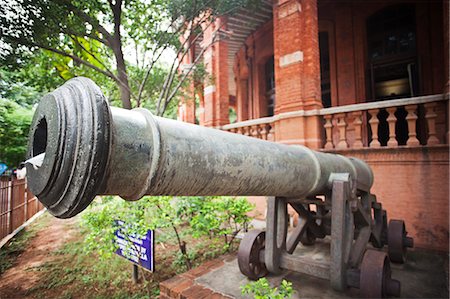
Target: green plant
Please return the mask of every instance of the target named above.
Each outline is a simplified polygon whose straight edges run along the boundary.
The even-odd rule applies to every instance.
[[[243,295],[248,294],[253,295],[255,299],[278,299],[291,298],[293,293],[292,283],[283,279],[279,288],[276,287],[272,288],[266,278],[260,278],[259,280],[249,283],[242,287],[241,288]]]
[[[11,100],[5,99],[0,96],[0,161],[5,163],[11,167],[18,166],[20,162],[24,161],[27,148],[26,146],[28,138],[28,133],[32,118],[33,113],[32,109],[23,107]]]
[[[163,196],[147,196],[138,201],[132,202],[127,201],[117,198],[112,198],[99,199],[98,203],[89,208],[87,212],[83,214],[84,225],[88,232],[86,239],[86,250],[96,250],[101,257],[109,257],[117,249],[114,232],[118,229],[115,223],[116,220],[124,220],[126,223],[126,235],[144,235],[149,229],[156,230],[154,229],[168,228],[172,229],[175,235],[180,252],[184,257],[185,263],[188,270],[192,267],[187,250],[187,244],[182,239],[180,232],[180,227],[184,222],[182,217],[178,217],[171,197]],[[104,199],[107,203],[103,204]]]
[[[242,229],[246,229],[251,218],[246,214],[254,208],[245,198],[221,197],[204,197],[201,205],[198,205],[196,211],[189,220],[191,226],[194,231],[194,236],[207,235],[211,235],[221,237],[224,239],[224,250],[229,251],[233,249],[233,242],[236,236]]]
[[[178,247],[178,252],[172,265],[177,272],[192,269],[194,262],[204,258],[211,258],[223,252],[223,248],[227,251],[232,250],[235,237],[240,230],[246,227],[250,219],[246,214],[253,208],[245,198],[218,197],[182,197],[148,196],[134,202],[125,201],[117,197],[108,197],[98,198],[83,214],[83,226],[86,231],[85,244],[86,250],[96,252],[102,258],[109,258],[117,248],[114,233],[117,229],[114,220],[124,220],[126,224],[126,235],[144,235],[147,230],[164,231],[158,238],[172,247],[174,242]],[[220,252],[220,246],[215,245],[215,250],[210,254],[204,254],[201,248],[194,246],[194,241],[189,245],[192,236],[199,238],[205,235],[209,236],[211,242],[219,243],[219,238],[223,238],[225,244]]]

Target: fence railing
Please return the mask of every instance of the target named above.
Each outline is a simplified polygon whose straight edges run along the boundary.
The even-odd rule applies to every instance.
[[[39,211],[43,209],[43,206],[32,193],[28,191],[25,179],[17,179],[9,177],[0,177],[0,240],[13,232]]]

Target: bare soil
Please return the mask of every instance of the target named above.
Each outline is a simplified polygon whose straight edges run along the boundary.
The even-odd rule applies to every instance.
[[[26,247],[23,253],[18,256],[13,266],[4,273],[0,278],[0,298],[30,298],[29,290],[37,285],[41,277],[41,272],[31,270],[50,261],[56,257],[51,253],[60,248],[73,236],[74,228],[74,223],[78,220],[74,218],[68,220],[63,220],[51,217],[43,229],[39,230],[36,235]],[[47,214],[43,217],[49,217]]]

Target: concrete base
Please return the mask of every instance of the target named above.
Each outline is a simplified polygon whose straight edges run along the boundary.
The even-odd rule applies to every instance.
[[[402,287],[401,298],[448,298],[449,294],[448,289],[448,258],[444,255],[417,250],[409,252],[407,263],[403,265],[391,264],[393,273],[392,277],[401,281]],[[250,282],[245,276],[241,274],[238,267],[236,258],[226,259],[220,267],[198,277],[194,280],[194,284],[201,286],[225,297],[238,298],[252,298],[242,296],[240,287]],[[272,286],[278,286],[283,278],[292,282],[295,290],[294,298],[360,298],[359,289],[349,289],[343,293],[335,291],[329,286],[329,281],[290,271],[286,271],[280,275],[270,275],[267,277]],[[314,256],[321,259],[321,254],[311,247],[313,249],[302,249],[309,252],[303,254]]]

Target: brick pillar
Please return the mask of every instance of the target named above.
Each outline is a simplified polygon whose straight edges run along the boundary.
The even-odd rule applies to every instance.
[[[320,62],[318,36],[317,0],[279,0],[274,6],[274,48],[276,93],[275,114],[296,111],[318,109],[322,108],[320,82]],[[320,117],[316,116],[295,116],[297,117],[281,118],[276,125],[276,141],[291,144],[304,144],[313,148],[320,148],[322,143],[321,138],[322,125]]]
[[[181,100],[178,106],[178,120],[185,122],[191,123],[195,124],[195,94],[193,84],[189,84],[185,89]]]
[[[217,19],[214,24],[205,30],[203,44],[204,47],[209,47],[204,53],[204,61],[207,73],[210,75],[205,79],[204,86],[204,125],[213,127],[217,126],[221,126],[229,123],[229,104],[228,75],[228,44],[223,33],[226,29],[226,19],[222,17]],[[217,40],[210,46],[209,46],[213,40]]]
[[[247,78],[243,79],[241,78],[238,82],[238,92],[239,92],[237,104],[237,121],[243,121],[248,120],[248,103],[247,99],[248,93],[248,82]]]
[[[248,83],[249,69],[247,64],[245,51],[241,51],[238,55],[236,59],[236,66],[235,71],[236,77],[237,105],[237,122],[248,120]]]
[[[188,84],[183,90],[183,94],[180,102],[178,106],[178,120],[190,123],[195,123],[195,87],[194,82],[192,78],[190,78]],[[195,45],[191,44],[194,39],[193,34],[186,38],[190,39],[188,43],[189,50],[187,54],[185,55],[180,54],[179,58],[181,61],[179,69],[180,72],[187,72],[192,66],[195,60]],[[183,35],[180,39],[182,44],[186,40]]]
[[[449,40],[450,36],[449,28],[450,6],[448,1],[444,0],[443,3],[443,12],[444,34],[444,60],[445,72],[444,76],[445,82],[444,89],[444,93],[449,93],[450,91],[450,68],[449,57],[450,53]]]

